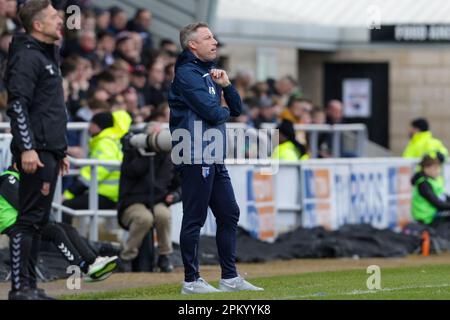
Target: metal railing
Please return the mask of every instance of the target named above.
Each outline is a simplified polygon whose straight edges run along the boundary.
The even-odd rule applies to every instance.
[[[307,133],[309,137],[309,143],[311,158],[317,158],[319,154],[319,134],[328,133],[332,135],[332,156],[336,158],[341,157],[341,153],[343,149],[343,138],[350,140],[355,140],[354,146],[355,144],[354,152],[355,156],[360,157],[364,156],[368,137],[367,128],[364,124],[341,124],[331,125],[325,124],[321,125],[311,124],[306,125],[295,125],[294,127],[296,131],[303,131]],[[81,146],[86,153],[87,151],[89,137],[88,128],[90,123],[71,122],[67,126],[69,131],[81,131]],[[249,128],[245,123],[226,123],[227,129],[245,129]],[[147,123],[142,123],[131,126],[130,131],[135,132],[143,131]],[[272,123],[263,123],[261,126],[262,129],[276,129],[276,124]],[[0,125],[0,130],[10,129],[10,125],[6,122],[2,122]],[[168,124],[163,122],[163,128],[168,128]],[[350,136],[354,133],[357,136]]]
[[[62,177],[59,175],[54,198],[52,203],[52,207],[56,212],[56,221],[62,221],[62,212],[76,217],[86,217],[90,218],[89,229],[89,240],[98,241],[98,229],[99,217],[115,217],[117,214],[117,210],[103,210],[99,209],[98,198],[98,177],[97,179],[98,166],[107,166],[120,168],[121,162],[119,161],[111,161],[91,159],[78,159],[70,158],[70,164],[78,167],[87,166],[91,167],[91,178],[89,182],[89,202],[87,210],[75,210],[63,205],[62,204],[62,196],[63,192],[62,187]],[[71,170],[73,175],[74,171],[75,170]]]
[[[345,133],[356,133],[356,139],[355,156],[360,157],[365,156],[365,148],[368,137],[367,128],[364,124],[339,124],[333,125],[325,124],[321,125],[317,124],[312,124],[304,125],[298,124],[293,126],[296,132],[303,131],[307,133],[309,137],[309,143],[311,158],[317,158],[319,153],[319,137],[320,133],[328,133],[332,135],[332,155],[335,159],[341,157],[342,146],[342,139]],[[261,127],[263,128],[270,129],[276,128],[276,124],[268,123],[263,123]]]

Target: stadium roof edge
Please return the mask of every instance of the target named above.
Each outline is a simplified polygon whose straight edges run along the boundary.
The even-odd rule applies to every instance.
[[[336,27],[312,25],[284,22],[272,22],[238,19],[218,19],[216,25],[216,32],[220,40],[224,42],[253,44],[258,45],[280,45],[290,47],[300,48],[308,50],[329,51],[336,51],[347,43],[352,44],[367,44],[369,40],[369,31],[367,28],[353,27]]]

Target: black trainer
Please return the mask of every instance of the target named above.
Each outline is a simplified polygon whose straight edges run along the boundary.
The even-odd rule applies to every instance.
[[[36,290],[28,288],[23,288],[25,289],[17,290],[13,290],[9,291],[8,298],[10,300],[40,300],[39,296]]]
[[[168,255],[159,255],[157,265],[160,271],[163,272],[168,273],[173,271],[173,266]]]
[[[36,293],[40,301],[41,300],[57,300],[57,299],[47,295],[44,290],[40,288],[35,288],[37,289],[33,289]]]

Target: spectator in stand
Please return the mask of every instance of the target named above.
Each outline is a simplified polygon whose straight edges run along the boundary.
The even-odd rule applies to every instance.
[[[126,107],[126,111],[132,116],[133,122],[134,123],[139,123],[143,122],[144,119],[141,118],[137,92],[133,87],[130,87],[125,90],[123,94],[124,100]]]
[[[119,7],[115,6],[110,9],[110,17],[111,23],[108,29],[108,31],[116,35],[117,35],[122,32],[127,30],[127,24],[128,18],[126,12],[122,9]]]
[[[110,12],[104,9],[100,8],[96,7],[98,8],[94,8],[94,12],[96,17],[96,33],[98,34],[106,33],[111,22],[111,17]]]
[[[93,31],[95,34],[96,30],[96,17],[95,12],[89,9],[88,10],[82,11],[81,27],[81,31]]]
[[[420,158],[428,154],[439,152],[446,158],[448,157],[448,151],[442,142],[438,139],[434,138],[431,131],[427,120],[423,118],[416,118],[411,123],[410,130],[409,134],[410,140],[408,144],[403,153],[403,157],[408,158]]]
[[[6,0],[5,5],[5,13],[4,13],[6,17],[6,31],[10,33],[13,33],[17,31],[21,28],[21,25],[19,19],[17,15],[17,0]]]
[[[110,66],[109,71],[114,75],[115,81],[115,93],[116,95],[120,94],[126,90],[130,85],[130,71],[132,71],[132,68],[126,61],[118,59],[120,60],[116,60],[114,64]]]
[[[176,43],[169,39],[165,38],[160,41],[160,51],[161,53],[165,53],[172,56],[176,58],[178,55],[178,47]]]
[[[331,151],[327,148],[329,148],[328,144],[326,142],[328,135],[325,133],[319,133],[318,136],[318,157],[321,158],[327,158],[331,157]],[[321,107],[317,106],[315,106],[312,111],[311,115],[312,119],[312,123],[315,124],[321,125],[326,124],[326,114],[325,110]]]
[[[175,65],[174,63],[171,63],[167,64],[164,70],[165,76],[165,80],[163,86],[163,87],[168,88],[169,88],[171,83],[174,79],[175,75]]]
[[[115,38],[113,34],[108,32],[105,32],[98,35],[98,42],[96,52],[97,59],[99,60],[104,68],[106,68],[113,64],[115,60],[114,55],[116,48],[116,43]]]
[[[116,84],[116,80],[113,74],[109,71],[103,71],[103,72],[99,74],[96,78],[97,85],[97,89],[101,89],[105,91],[111,96],[116,94],[117,93]]]
[[[150,105],[157,106],[168,100],[167,97],[168,88],[164,87],[165,75],[164,69],[164,65],[157,60],[150,68],[148,78],[147,87],[145,91],[146,93],[146,105]]]
[[[9,119],[6,114],[7,100],[7,91],[4,82],[4,77],[7,65],[9,46],[11,42],[12,38],[12,34],[5,33],[0,36],[0,122],[6,121],[10,120]],[[0,129],[0,134],[2,131]]]
[[[169,39],[162,39],[160,43],[160,48],[158,52],[158,58],[165,66],[170,65],[175,65],[178,54],[179,54],[177,45],[171,40]]]
[[[279,131],[279,145],[274,149],[272,154],[272,158],[282,160],[293,161],[310,159],[309,158],[306,147],[298,141],[296,139],[296,135],[293,123],[287,120],[283,120],[278,126],[277,128]]]
[[[90,85],[90,81],[93,76],[93,72],[92,63],[88,60],[82,58],[78,56],[72,56],[63,63],[66,64],[67,63],[69,70],[75,66],[75,74],[73,71],[69,72],[67,78],[69,81],[69,98],[68,105],[72,120],[75,121],[79,120],[80,116],[79,117],[78,113],[83,107],[88,108],[87,103]]]
[[[344,124],[343,113],[343,105],[341,101],[336,99],[333,99],[328,102],[326,110],[327,116],[327,124],[332,125]],[[337,155],[340,157],[357,157],[356,153],[352,151],[346,151],[344,148],[344,142],[345,136],[341,134],[339,141],[339,146],[340,154]],[[323,140],[322,144],[324,149],[329,150],[333,150],[333,134],[324,134],[325,138],[322,138]],[[332,152],[330,151],[330,155]]]
[[[68,89],[67,94],[68,98],[67,102],[67,106],[69,113],[69,121],[77,121],[76,115],[79,109],[86,105],[87,98],[90,85],[89,82],[93,75],[92,65],[90,61],[75,55],[73,55],[63,61],[61,68],[62,77],[68,82]]]
[[[324,109],[322,107],[318,106],[314,106],[311,112],[312,124],[326,124],[326,113]]]
[[[143,43],[143,48],[147,50],[154,48],[152,36],[150,32],[152,21],[152,15],[150,11],[146,9],[141,8],[137,10],[135,15],[132,20],[128,21],[127,28],[129,30],[138,33],[142,39]]]
[[[110,103],[111,107],[111,111],[116,111],[121,110],[126,111],[126,106],[125,99],[123,94],[124,93],[113,96],[114,97],[110,98],[108,102]]]
[[[261,124],[264,123],[277,123],[276,111],[274,107],[274,105],[271,98],[266,97],[262,99],[258,99],[254,98],[255,102],[259,109],[259,112],[256,119],[254,119],[254,125],[257,129],[261,128]]]
[[[145,106],[145,95],[146,77],[148,73],[144,66],[142,65],[138,65],[133,68],[133,69],[130,76],[130,85],[137,91],[138,99],[138,104],[139,108]]]
[[[242,99],[246,98],[248,95],[252,85],[253,77],[252,73],[248,70],[239,70],[236,75],[235,79],[232,82]]]
[[[85,30],[81,31],[78,38],[78,46],[74,49],[72,53],[78,54],[80,56],[91,61],[98,59],[98,58],[95,53],[97,46],[97,36],[95,32],[91,30]]]
[[[8,33],[5,33],[0,36],[0,83],[3,84],[6,67],[7,63],[9,47],[12,39],[12,34]]]
[[[123,32],[117,36],[116,46],[116,50],[114,54],[115,58],[124,60],[132,66],[137,65],[141,63],[141,56],[131,33],[127,32]]]
[[[310,114],[313,108],[313,104],[309,99],[298,98],[294,96],[289,102],[288,106],[284,109],[280,116],[281,120],[287,120],[295,124],[306,124],[310,123]]]
[[[252,91],[253,95],[258,99],[264,99],[270,97],[269,91],[269,87],[266,81],[259,81],[254,84],[251,91]]]
[[[134,42],[135,49],[139,58],[140,63],[142,60],[143,45],[144,43],[139,33],[135,32],[130,32],[130,35]]]
[[[65,36],[61,52],[61,56],[65,58],[75,54],[79,55],[84,56],[90,53],[95,49],[97,42],[97,36],[95,32],[95,17],[93,13],[89,11],[85,12],[82,12],[81,21],[81,29],[79,30],[66,28],[65,32]],[[94,58],[93,56],[88,58]]]
[[[343,106],[341,101],[336,99],[333,99],[328,102],[326,110],[327,118],[326,124],[331,124],[331,125],[344,123],[343,122]]]
[[[343,106],[341,101],[336,99],[332,99],[327,103],[326,108],[326,124],[333,125],[337,124],[341,124],[343,120]],[[332,157],[333,147],[333,135],[330,133],[322,133],[320,137],[320,141],[319,142],[321,150],[322,151],[320,156],[324,158]],[[342,143],[339,144],[342,145]]]
[[[280,116],[281,120],[286,120],[292,122],[293,125],[300,124],[311,124],[311,113],[313,106],[313,104],[309,99],[297,98],[295,94],[289,101],[288,107],[284,109]],[[307,138],[307,134],[303,131],[297,131],[296,136],[297,140],[304,145],[308,145]]]
[[[281,101],[282,105],[288,105],[289,100],[292,95],[296,92],[297,84],[293,77],[289,76],[285,76],[275,82],[275,86],[276,94],[277,95],[281,98]]]
[[[6,9],[6,0],[0,0],[0,34],[2,34],[6,32],[8,32],[7,24]]]

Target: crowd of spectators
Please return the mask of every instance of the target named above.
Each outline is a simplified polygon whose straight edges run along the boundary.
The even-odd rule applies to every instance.
[[[70,122],[89,122],[96,113],[124,109],[131,115],[134,124],[156,120],[167,123],[169,119],[169,108],[167,102],[168,89],[173,78],[176,59],[180,48],[173,39],[166,39],[156,42],[152,34],[152,13],[146,9],[137,9],[134,16],[129,16],[121,7],[112,7],[108,9],[92,6],[93,1],[72,0],[54,1],[54,5],[63,16],[68,5],[77,4],[82,8],[81,25],[80,30],[70,30],[66,27],[64,39],[61,44],[61,70],[68,113]],[[255,82],[250,71],[238,71],[235,75],[233,81],[244,102],[244,114],[229,121],[244,123],[251,127],[260,128],[262,123],[277,123],[283,120],[289,121],[293,124],[308,124],[339,123],[342,119],[342,106],[339,101],[331,101],[327,109],[317,105],[302,95],[297,82],[291,76]],[[8,121],[6,114],[7,93],[3,81],[4,72],[7,61],[8,48],[14,33],[21,32],[21,26],[16,14],[21,0],[0,0],[0,122]],[[81,136],[78,132],[71,132],[68,137],[70,148],[68,153],[76,158],[86,156],[79,147]],[[330,153],[327,139],[322,139],[321,156],[327,157]],[[307,146],[307,136],[299,131],[296,136],[300,143]]]

